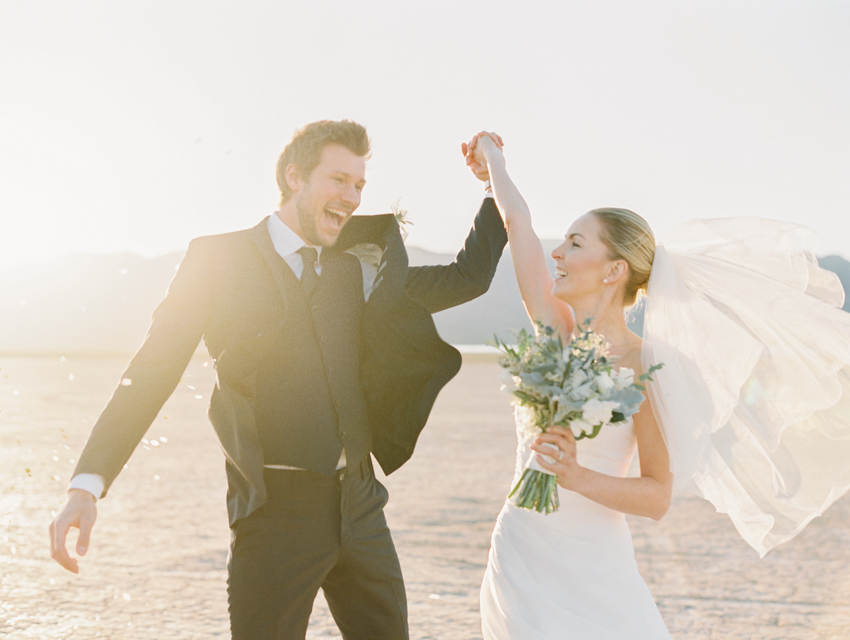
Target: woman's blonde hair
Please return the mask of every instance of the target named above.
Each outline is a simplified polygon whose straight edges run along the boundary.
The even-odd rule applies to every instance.
[[[653,232],[647,222],[639,215],[627,209],[615,208],[599,208],[588,212],[597,218],[601,226],[601,239],[609,249],[613,260],[623,259],[629,265],[629,276],[626,285],[624,302],[625,306],[632,306],[640,295],[645,295],[654,258],[656,244]]]

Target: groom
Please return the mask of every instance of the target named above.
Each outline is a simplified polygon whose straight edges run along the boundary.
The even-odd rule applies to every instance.
[[[397,223],[392,215],[351,217],[360,203],[370,142],[363,127],[350,121],[319,121],[298,130],[278,161],[277,179],[281,192],[281,208],[252,229],[192,240],[163,302],[156,310],[147,337],[93,429],[74,473],[65,507],[50,526],[52,557],[76,574],[78,562],[68,555],[64,542],[70,526],[81,529],[76,552],[84,555],[96,514],[96,499],[103,497],[181,377],[200,340],[204,339],[218,374],[208,413],[225,452],[228,483],[227,503],[232,534],[228,586],[231,628],[234,639],[304,638],[314,598],[321,587],[344,639],[407,639],[407,605],[400,567],[383,512],[388,492],[374,477],[370,452],[389,474],[408,460],[439,391],[460,368],[460,354],[438,337],[430,314],[472,299],[487,291],[507,237],[493,199],[486,197],[457,260],[448,266],[410,267]]]

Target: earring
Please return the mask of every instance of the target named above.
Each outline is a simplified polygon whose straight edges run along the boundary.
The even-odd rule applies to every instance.
[[[608,283],[608,279],[606,277],[604,280],[603,278],[603,283],[607,284]]]

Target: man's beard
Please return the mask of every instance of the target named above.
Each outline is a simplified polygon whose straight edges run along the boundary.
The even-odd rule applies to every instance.
[[[300,197],[296,201],[296,208],[299,225],[304,237],[308,244],[315,246],[325,246],[318,229],[315,217],[309,209],[302,204]]]

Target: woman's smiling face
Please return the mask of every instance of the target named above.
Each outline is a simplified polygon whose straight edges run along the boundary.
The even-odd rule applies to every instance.
[[[556,297],[568,303],[597,294],[605,287],[604,280],[611,266],[612,261],[609,248],[601,239],[601,223],[593,214],[585,214],[576,220],[569,229],[564,242],[551,253],[555,263],[554,285],[552,293]]]

